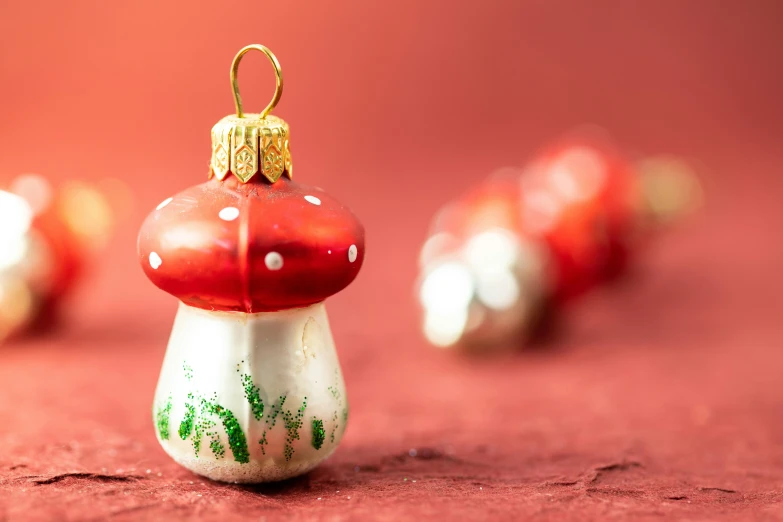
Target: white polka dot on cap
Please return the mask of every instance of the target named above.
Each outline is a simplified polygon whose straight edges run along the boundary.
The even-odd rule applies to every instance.
[[[238,218],[240,214],[239,208],[234,207],[226,207],[219,212],[219,216],[221,220],[228,221],[232,221]]]
[[[271,271],[275,271],[281,269],[284,263],[282,255],[277,252],[269,252],[265,257],[264,261],[267,268]]]
[[[151,267],[155,270],[157,270],[162,264],[162,260],[159,255],[155,252],[151,252],[149,256],[149,262]]]

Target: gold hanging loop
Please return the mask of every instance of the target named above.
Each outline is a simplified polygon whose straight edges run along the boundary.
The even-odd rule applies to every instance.
[[[243,56],[248,52],[252,50],[256,50],[265,54],[269,59],[274,67],[276,78],[276,87],[274,95],[271,101],[260,114],[260,119],[263,119],[275,108],[281,97],[283,88],[283,79],[280,65],[275,55],[265,46],[258,44],[253,44],[245,47],[239,51],[233,60],[230,73],[231,84],[234,98],[237,117],[242,118],[244,117],[243,107],[238,85],[237,75],[239,64]]]
[[[267,48],[261,45],[255,44],[243,48],[236,55],[231,65],[230,78],[235,102],[236,114],[227,115],[212,127],[212,155],[210,163],[210,175],[223,180],[230,172],[243,183],[249,182],[255,175],[260,173],[271,183],[275,183],[283,174],[292,179],[292,163],[290,147],[290,127],[285,121],[270,113],[276,106],[282,96],[283,80],[280,65],[274,54]],[[270,104],[259,114],[245,114],[243,108],[237,81],[238,66],[243,56],[251,50],[261,51],[268,57],[274,67],[276,78],[276,89]]]

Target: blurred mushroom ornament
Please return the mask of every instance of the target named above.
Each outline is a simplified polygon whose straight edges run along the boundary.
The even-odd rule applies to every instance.
[[[701,201],[701,190],[697,179],[685,162],[672,157],[649,158],[633,166],[606,141],[585,135],[560,141],[544,150],[525,169],[504,168],[457,200],[447,205],[436,215],[420,256],[419,300],[422,308],[422,324],[425,337],[436,346],[485,350],[523,345],[545,313],[551,313],[593,287],[622,274],[643,243],[656,231],[697,207]]]
[[[181,300],[155,395],[154,415],[158,439],[167,453],[184,467],[215,480],[252,483],[286,479],[312,469],[335,450],[346,427],[349,406],[323,300],[347,287],[359,273],[365,255],[363,226],[350,211],[324,191],[293,182],[288,123],[268,114],[280,98],[283,83],[278,61],[267,48],[254,44],[239,51],[230,69],[237,114],[224,118],[212,129],[212,154],[210,180],[162,201],[142,225],[138,244],[140,263],[152,283]],[[262,51],[272,62],[278,79],[274,99],[261,114],[244,114],[237,87],[236,72],[242,56],[250,50]]]
[[[0,233],[0,338],[24,332],[26,328],[51,325],[63,303],[85,273],[93,254],[104,247],[113,229],[117,214],[113,208],[122,207],[123,201],[116,201],[123,191],[114,190],[114,182],[95,184],[73,181],[56,186],[43,176],[35,174],[24,174],[13,179],[0,193],[0,219],[4,223]]]

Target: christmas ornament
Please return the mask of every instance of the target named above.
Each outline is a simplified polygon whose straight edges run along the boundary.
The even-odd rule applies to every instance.
[[[433,222],[431,233],[420,254],[420,267],[422,274],[419,285],[419,298],[423,311],[423,331],[428,340],[436,346],[446,347],[459,343],[462,347],[476,349],[501,348],[508,342],[523,339],[539,314],[550,276],[549,256],[544,246],[520,229],[520,207],[518,203],[518,169],[504,169],[463,197],[442,209]]]
[[[582,137],[559,142],[539,155],[525,170],[504,169],[443,209],[434,219],[431,232],[421,251],[419,298],[423,312],[423,331],[428,340],[436,346],[486,349],[522,344],[543,316],[551,313],[568,301],[601,283],[622,274],[640,245],[655,231],[696,207],[700,200],[699,182],[683,161],[670,158],[651,158],[634,167],[620,156],[611,146],[598,140]]]
[[[278,60],[265,46],[251,45],[238,52],[231,66],[231,81],[237,114],[225,117],[212,128],[212,155],[209,180],[165,200],[146,218],[139,235],[139,257],[145,273],[155,285],[181,300],[155,394],[154,414],[157,436],[165,451],[182,466],[215,480],[252,483],[286,479],[312,469],[335,450],[346,428],[348,405],[344,385],[323,301],[352,283],[364,260],[364,229],[352,213],[323,190],[293,183],[288,123],[269,114],[281,97],[283,81]],[[237,84],[237,71],[241,58],[252,49],[265,53],[275,69],[277,84],[273,99],[261,114],[244,114]]]
[[[553,298],[559,302],[581,294],[602,280],[620,272],[626,264],[635,233],[635,214],[637,193],[636,180],[630,167],[610,148],[579,142],[572,142],[552,147],[537,158],[520,179],[520,203],[523,215],[522,226],[528,233],[545,241],[553,257],[554,277]]]
[[[36,251],[36,247],[29,233],[33,217],[33,211],[24,199],[9,192],[0,190],[0,221],[3,225],[0,229],[0,341],[20,331],[29,324],[40,305],[31,288],[29,265],[24,262],[31,252]]]
[[[556,303],[569,300],[604,282],[621,275],[627,268],[631,259],[656,229],[694,208],[701,199],[697,179],[684,162],[658,158],[647,158],[639,168],[627,161],[608,140],[592,135],[582,135],[563,140],[547,149],[521,175],[519,191],[521,214],[520,226],[528,234],[545,242],[552,256],[553,278],[552,298]]]
[[[41,175],[26,174],[17,177],[8,184],[6,191],[0,191],[0,212],[5,225],[0,237],[0,322],[7,326],[0,326],[0,338],[23,331],[26,326],[45,324],[54,318],[61,302],[68,296],[79,280],[93,255],[105,244],[113,227],[114,216],[107,196],[95,186],[79,182],[70,182],[56,188]]]

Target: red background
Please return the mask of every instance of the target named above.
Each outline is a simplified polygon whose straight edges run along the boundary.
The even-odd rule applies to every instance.
[[[783,518],[783,414],[781,306],[783,120],[780,23],[783,7],[779,2],[652,1],[316,2],[3,2],[0,6],[0,178],[32,170],[58,180],[120,178],[134,193],[136,208],[69,307],[70,322],[56,334],[0,348],[0,442],[0,514],[9,519],[199,516],[223,520],[283,513],[305,517],[387,518],[444,513],[468,518],[529,515],[579,519],[651,515],[715,518],[755,514]],[[236,50],[249,43],[264,43],[278,55],[287,85],[276,114],[290,122],[297,180],[326,188],[364,220],[368,239],[366,264],[356,283],[330,301],[330,313],[352,402],[351,425],[341,448],[330,462],[304,479],[273,487],[241,488],[204,482],[170,462],[155,441],[148,409],[176,303],[145,280],[135,258],[135,234],[144,215],[171,194],[206,178],[211,125],[233,110],[227,71]],[[417,251],[433,211],[497,167],[520,164],[548,140],[584,121],[598,123],[634,152],[673,152],[699,162],[709,204],[700,216],[660,241],[625,284],[593,295],[569,312],[566,325],[546,349],[482,363],[429,349],[419,336],[412,289]],[[261,109],[271,95],[273,76],[264,57],[249,55],[239,76],[247,109]]]

